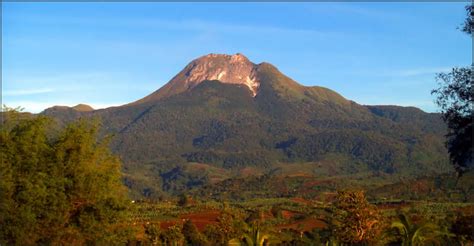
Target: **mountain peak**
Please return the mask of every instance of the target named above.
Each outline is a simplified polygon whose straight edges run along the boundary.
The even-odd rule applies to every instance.
[[[86,104],[79,104],[71,108],[78,111],[86,112],[89,111],[95,111],[93,110],[95,109],[90,106]]]
[[[219,54],[215,54],[211,53],[194,60],[186,66],[184,70],[180,74],[184,72],[184,77],[177,76],[169,83],[174,83],[179,82],[174,79],[178,79],[180,83],[184,83],[187,88],[192,88],[204,81],[209,80],[217,80],[223,83],[234,84],[241,84],[247,86],[254,96],[256,96],[259,85],[256,74],[256,65],[243,55],[239,53],[233,55]]]
[[[187,91],[194,88],[201,83],[208,80],[216,80],[228,84],[243,85],[247,87],[254,97],[257,95],[260,84],[257,74],[258,70],[258,66],[250,61],[247,57],[240,53],[237,53],[233,55],[211,53],[200,57],[192,61],[180,72],[161,88],[149,95],[130,104],[133,105],[161,99]]]
[[[248,58],[244,55],[240,53],[237,53],[233,55],[224,54],[210,53],[194,60],[195,61],[203,60],[216,59],[227,59],[234,63],[243,62],[250,62]]]

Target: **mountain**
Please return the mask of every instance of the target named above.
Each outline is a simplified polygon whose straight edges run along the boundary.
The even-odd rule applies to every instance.
[[[241,54],[231,55],[210,54],[194,60],[190,63],[168,83],[158,90],[148,96],[131,104],[134,105],[146,102],[154,101],[184,92],[195,87],[201,83],[208,80],[217,80],[223,83],[247,86],[254,96],[256,95],[259,85],[259,83],[256,78],[256,70],[257,66],[251,62],[246,57]]]
[[[445,126],[438,114],[426,113],[414,107],[384,106],[365,106],[346,99],[330,89],[316,86],[303,86],[285,75],[269,63],[254,64],[241,54],[232,55],[210,54],[194,60],[164,86],[142,99],[123,106],[91,111],[80,111],[73,109],[47,109],[41,114],[50,115],[62,123],[81,117],[97,117],[102,119],[104,133],[115,135],[111,148],[123,159],[127,185],[143,194],[158,190],[176,191],[209,183],[209,175],[213,175],[220,170],[231,176],[249,168],[263,172],[290,165],[297,169],[304,165],[306,173],[326,172],[331,175],[337,175],[375,172],[408,176],[433,174],[451,171],[444,143]],[[211,174],[186,167],[197,162],[210,168]],[[168,181],[178,179],[182,186],[170,186]]]
[[[72,109],[83,112],[91,111],[95,110],[90,106],[85,104],[79,104],[73,107],[72,108]]]
[[[91,106],[84,104],[79,104],[77,105],[72,107],[64,106],[54,106],[45,110],[45,112],[48,111],[52,112],[53,111],[67,111],[72,110],[80,112],[85,112],[94,111],[94,110]]]

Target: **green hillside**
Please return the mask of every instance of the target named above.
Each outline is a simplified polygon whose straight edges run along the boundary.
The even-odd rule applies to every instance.
[[[264,63],[255,66],[259,83],[258,94],[254,97],[246,85],[220,83],[215,80],[202,82],[191,88],[174,91],[166,89],[176,85],[167,85],[158,91],[159,96],[149,96],[145,99],[124,106],[92,111],[78,111],[71,108],[53,108],[46,110],[42,114],[53,116],[61,122],[66,122],[78,117],[92,117],[101,119],[104,133],[113,134],[112,148],[123,160],[128,183],[136,195],[174,193],[208,184],[209,178],[185,166],[189,163],[200,163],[216,168],[228,171],[230,176],[238,176],[245,167],[267,172],[278,166],[294,163],[314,163],[315,167],[325,165],[324,170],[337,169],[337,174],[348,174],[377,172],[413,177],[451,171],[443,138],[445,127],[439,115],[426,113],[416,108],[392,106],[364,106],[348,100],[332,90],[321,87],[305,87],[287,77],[270,64]],[[174,175],[174,181],[183,184],[171,187],[167,184],[170,172]],[[179,83],[179,78],[187,74],[182,72],[173,79],[174,84]],[[174,169],[179,166],[184,168]]]

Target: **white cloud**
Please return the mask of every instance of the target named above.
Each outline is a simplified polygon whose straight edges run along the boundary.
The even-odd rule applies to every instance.
[[[31,95],[42,94],[51,92],[55,91],[54,89],[50,88],[43,88],[41,89],[24,89],[10,90],[6,90],[1,93],[5,96],[16,96]]]
[[[49,107],[56,106],[74,106],[81,103],[87,104],[96,109],[122,105],[136,100],[142,97],[156,89],[158,83],[150,83],[146,85],[137,86],[133,84],[134,80],[133,77],[125,73],[90,72],[78,73],[69,73],[34,74],[26,76],[19,74],[9,73],[3,81],[2,103],[9,107],[23,107],[27,112],[38,113]],[[36,86],[41,86],[40,88],[28,89]],[[106,90],[107,96],[103,95]]]
[[[55,106],[65,106],[72,107],[76,105],[85,102],[75,102],[55,101],[47,102],[27,101],[13,101],[9,102],[3,102],[7,107],[14,108],[19,107],[24,108],[24,112],[38,113],[48,108]],[[124,102],[110,103],[92,102],[94,103],[84,103],[88,105],[89,105],[95,109],[101,109],[115,106],[119,106],[125,104]]]

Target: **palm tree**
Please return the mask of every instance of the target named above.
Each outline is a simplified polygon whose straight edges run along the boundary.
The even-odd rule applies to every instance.
[[[268,245],[269,235],[267,234],[263,234],[260,229],[260,227],[258,223],[254,223],[249,233],[245,234],[239,239],[235,238],[229,241],[228,245],[231,246],[261,246]]]
[[[404,214],[399,214],[399,220],[391,223],[391,229],[396,231],[398,236],[402,237],[402,246],[412,246],[423,245],[429,242],[440,245],[443,236],[451,236],[448,232],[440,229],[440,227],[435,224],[427,222],[419,225],[412,223],[408,216]]]

